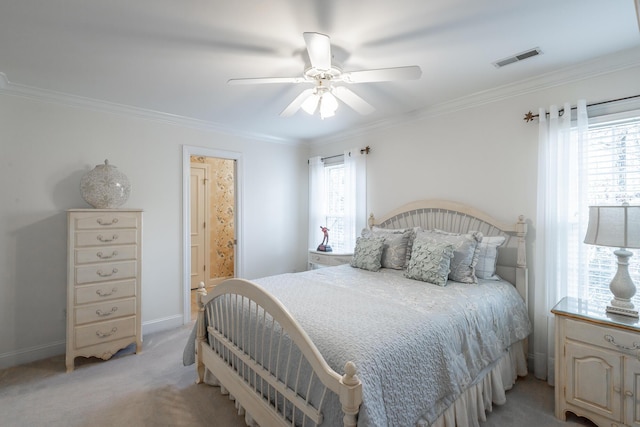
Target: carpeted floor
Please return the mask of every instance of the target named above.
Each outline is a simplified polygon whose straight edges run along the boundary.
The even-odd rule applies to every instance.
[[[203,426],[244,427],[243,417],[236,415],[234,404],[215,387],[196,385],[194,367],[182,367],[182,351],[192,326],[180,328],[144,336],[143,352],[136,356],[132,349],[125,350],[108,360],[76,358],[76,370],[65,374],[64,355],[0,371],[0,427],[42,426],[55,427],[106,426]],[[589,421],[571,415],[566,423],[553,417],[553,389],[545,383],[529,376],[519,380],[507,394],[507,405],[495,406],[483,427],[517,426],[521,427],[594,426]]]

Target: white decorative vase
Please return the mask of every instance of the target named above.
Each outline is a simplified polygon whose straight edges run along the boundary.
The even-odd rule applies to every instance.
[[[95,208],[102,209],[108,209],[117,208],[126,202],[130,194],[130,184],[126,175],[118,170],[116,166],[111,165],[108,160],[105,160],[104,165],[96,165],[96,167],[81,178],[80,187],[82,198],[89,204]]]

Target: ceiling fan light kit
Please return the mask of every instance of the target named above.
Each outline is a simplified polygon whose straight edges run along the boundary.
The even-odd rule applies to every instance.
[[[300,108],[310,115],[314,115],[318,111],[320,112],[320,116],[323,120],[328,117],[333,117],[339,105],[337,99],[331,92],[330,88],[320,86],[315,89],[313,93],[305,99]]]
[[[375,109],[365,100],[343,85],[336,85],[336,83],[352,84],[357,83],[369,83],[386,81],[420,79],[422,72],[419,66],[411,66],[344,72],[342,68],[332,63],[331,45],[329,35],[313,32],[303,33],[311,67],[306,68],[301,77],[274,77],[230,79],[227,84],[262,84],[285,83],[313,83],[315,88],[303,90],[279,115],[283,117],[291,116],[301,109],[311,115],[319,111],[321,119],[334,116],[339,105],[338,99],[360,114],[365,115],[372,113]]]

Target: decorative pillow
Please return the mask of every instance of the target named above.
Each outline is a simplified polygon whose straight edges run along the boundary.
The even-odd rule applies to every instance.
[[[477,277],[481,279],[500,280],[500,278],[496,273],[496,267],[498,252],[498,247],[502,245],[506,240],[506,236],[484,236],[478,245],[479,251],[478,263],[476,264],[475,273]]]
[[[451,261],[449,279],[459,282],[471,284],[477,283],[477,278],[475,272],[475,267],[478,261],[479,252],[477,252],[477,247],[479,242],[482,238],[482,234],[478,232],[474,232],[466,234],[459,234],[446,232],[439,230],[434,230],[430,231],[422,231],[417,234],[416,239],[434,243],[444,242],[453,245],[454,249],[453,259]]]
[[[357,237],[354,253],[350,265],[353,267],[359,268],[371,271],[378,271],[381,267],[381,258],[384,246],[384,239],[380,237]]]
[[[384,241],[384,245],[381,260],[381,266],[385,268],[397,269],[399,270],[404,268],[407,258],[407,251],[409,238],[412,233],[411,230],[406,231],[401,233],[391,232],[381,229],[374,230],[362,229],[362,237],[381,237]]]
[[[385,233],[402,234],[409,231],[409,236],[407,245],[406,256],[404,267],[407,266],[411,256],[413,244],[417,233],[423,229],[417,226],[411,228],[389,229],[373,226],[371,230],[375,233],[378,232]]]
[[[450,263],[453,256],[454,249],[452,244],[445,242],[429,242],[421,240],[416,240],[413,245],[411,257],[403,276],[408,278],[428,282],[440,286],[446,286],[448,277],[450,270]]]

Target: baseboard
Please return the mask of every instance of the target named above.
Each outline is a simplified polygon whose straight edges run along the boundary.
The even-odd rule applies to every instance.
[[[63,340],[8,352],[0,354],[0,369],[6,369],[15,366],[33,362],[51,357],[60,355],[66,353],[66,341]],[[144,335],[180,327],[183,326],[183,314],[171,316],[165,318],[157,319],[143,323],[142,328],[144,340]]]
[[[184,322],[183,323],[184,317],[182,314],[181,314],[144,322],[142,326],[143,336],[147,334],[163,331],[176,328],[183,326]]]
[[[51,343],[17,350],[0,354],[0,369],[4,369],[59,355],[65,353],[66,349],[66,341],[58,341]]]

